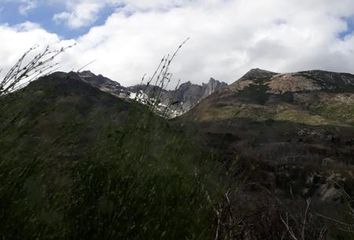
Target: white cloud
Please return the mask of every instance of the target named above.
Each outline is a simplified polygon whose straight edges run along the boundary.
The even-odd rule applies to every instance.
[[[0,67],[3,71],[0,73],[0,77],[4,75],[11,66],[13,66],[18,59],[24,52],[28,50],[32,47],[39,44],[43,44],[42,47],[46,47],[47,44],[54,47],[58,46],[67,45],[72,41],[61,41],[56,34],[49,33],[41,28],[39,25],[29,22],[25,22],[25,23],[13,26],[4,25],[0,26],[0,56],[2,56]]]
[[[22,0],[20,1],[21,3],[19,7],[19,13],[22,15],[27,15],[28,13],[29,12],[34,9],[38,6],[38,4],[37,0]]]
[[[141,9],[145,10],[150,9],[167,9],[173,7],[179,7],[184,6],[188,4],[192,4],[192,3],[197,1],[195,0],[168,0],[170,1],[162,0],[125,0],[121,1],[123,2],[130,7],[136,8],[137,9]],[[204,1],[208,3],[208,0]]]
[[[78,68],[93,60],[97,60],[89,67],[95,72],[104,74],[126,85],[137,84],[144,73],[152,73],[163,55],[173,51],[187,36],[192,38],[183,48],[173,64],[172,69],[176,80],[180,78],[184,81],[203,82],[212,77],[229,82],[233,82],[251,68],[257,67],[282,72],[312,69],[323,69],[337,71],[354,72],[352,61],[354,57],[354,34],[348,35],[343,39],[338,37],[340,33],[348,30],[347,22],[343,19],[354,15],[354,2],[350,0],[287,0],[197,0],[193,1],[131,0],[125,0],[126,7],[119,9],[109,17],[104,25],[94,27],[86,34],[77,39],[80,44],[65,56],[66,69]],[[81,14],[89,16],[75,25],[78,26],[96,17],[99,11],[87,10],[79,11],[77,15],[67,15],[67,19]],[[106,4],[119,4],[123,1],[101,0]],[[82,0],[70,1],[75,6],[79,6]],[[94,4],[99,1],[88,0],[87,3]],[[14,34],[13,38],[17,40],[21,36]]]
[[[145,73],[151,73],[163,54],[170,52],[185,38],[189,36],[191,40],[183,49],[173,65],[173,69],[177,78],[199,82],[206,81],[210,76],[231,82],[251,68],[258,67],[276,71],[294,71],[315,68],[321,68],[340,71],[354,71],[354,66],[350,63],[354,55],[347,53],[351,47],[354,39],[350,38],[343,41],[337,37],[340,32],[345,31],[347,26],[342,17],[354,15],[354,2],[347,0],[341,0],[341,4],[328,0],[314,0],[310,2],[305,0],[290,1],[274,0],[244,0],[226,1],[206,0],[203,4],[199,1],[188,4],[184,7],[173,8],[167,11],[139,11],[131,16],[126,16],[123,11],[113,14],[108,20],[105,25],[92,28],[90,32],[78,40],[80,44],[77,50],[78,54],[72,58],[74,63],[83,64],[94,59],[98,60],[92,66],[93,70],[104,73],[126,84],[134,84]]]
[[[124,10],[127,12],[145,11],[156,10],[167,10],[174,7],[179,7],[184,6],[189,3],[193,2],[193,0],[68,0],[66,1],[50,0],[54,3],[58,4],[59,2],[65,4],[67,9],[66,11],[58,13],[53,16],[53,20],[58,23],[64,23],[71,28],[75,29],[92,25],[97,20],[101,10],[106,7],[114,7],[118,6],[120,7],[125,6]],[[31,1],[29,0],[22,0],[25,1]]]
[[[95,22],[97,20],[100,10],[105,6],[103,3],[97,2],[86,2],[84,1],[77,4],[72,5],[71,3],[70,7],[70,11],[67,11],[56,14],[53,16],[53,20],[58,23],[65,22],[69,27],[74,29],[88,26]]]

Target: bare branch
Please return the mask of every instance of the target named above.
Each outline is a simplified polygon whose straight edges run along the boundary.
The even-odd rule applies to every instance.
[[[286,221],[282,218],[284,217],[280,217],[280,218],[287,230],[289,234],[293,240],[298,240],[298,239],[295,235],[292,229],[289,225],[288,212],[286,215]]]
[[[304,240],[305,240],[305,235],[306,223],[308,216],[309,211],[312,200],[313,199],[309,199],[307,200],[306,201],[306,208],[304,216],[302,228],[301,235],[301,239]]]
[[[95,60],[97,59],[93,60],[82,67],[77,70],[76,72],[80,72],[87,67],[97,61]]]
[[[76,45],[77,44],[73,44],[59,49],[52,49],[48,46],[41,52],[38,53],[31,57],[32,53],[38,50],[39,46],[37,45],[32,47],[24,53],[10,69],[2,80],[0,80],[0,96],[4,95],[17,90],[25,86],[29,83],[51,72],[58,67],[59,63],[55,63],[54,60],[61,54],[68,49]]]

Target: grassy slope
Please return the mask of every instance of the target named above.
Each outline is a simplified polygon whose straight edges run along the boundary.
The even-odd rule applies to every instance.
[[[64,75],[59,73],[35,82],[26,88],[14,94],[0,98],[0,235],[2,239],[203,239],[210,237],[213,220],[211,203],[206,197],[206,190],[210,193],[212,202],[218,188],[211,174],[205,171],[208,165],[204,161],[201,152],[180,132],[171,129],[165,121],[155,116],[142,106],[122,101],[87,85],[80,81],[75,74]]]

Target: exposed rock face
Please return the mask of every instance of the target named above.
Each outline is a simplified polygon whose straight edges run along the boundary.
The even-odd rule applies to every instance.
[[[102,91],[107,92],[122,98],[134,98],[138,94],[144,95],[145,98],[158,99],[160,106],[164,107],[169,106],[173,111],[172,117],[178,116],[188,111],[206,97],[215,92],[227,87],[227,84],[211,78],[208,83],[204,83],[201,85],[193,84],[190,82],[183,83],[176,90],[166,90],[156,86],[139,85],[128,87],[122,87],[119,83],[109,79],[101,75],[96,75],[87,70],[78,74],[82,79],[93,86],[98,88]]]
[[[218,81],[213,78],[211,78],[207,84],[203,84],[203,86],[205,89],[203,96],[203,98],[208,96],[215,92],[216,92],[226,87],[227,85],[226,83]]]
[[[181,103],[182,111],[185,112],[189,111],[192,108],[197,104],[203,99],[207,97],[213,93],[218,91],[222,89],[227,86],[227,84],[223,82],[218,81],[212,78],[211,78],[208,83],[200,85],[193,84],[190,82],[185,83],[180,86],[173,94],[175,95],[175,99],[172,101],[176,101],[180,103]]]
[[[86,82],[102,91],[110,93],[117,96],[122,96],[123,93],[125,93],[125,88],[121,86],[118,82],[112,80],[101,75],[96,75],[89,71],[84,71],[77,74]]]
[[[307,78],[303,76],[294,74],[281,74],[274,77],[272,77],[267,83],[268,88],[269,86],[269,91],[270,93],[279,94],[283,94],[289,92],[293,92],[314,91],[320,90],[323,88],[318,84],[317,84],[315,80]]]

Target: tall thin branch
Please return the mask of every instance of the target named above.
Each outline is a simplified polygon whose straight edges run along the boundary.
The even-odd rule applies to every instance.
[[[0,80],[0,96],[15,91],[19,89],[42,76],[43,76],[51,72],[51,70],[58,68],[59,63],[54,62],[58,57],[68,49],[73,47],[75,44],[58,49],[51,49],[49,45],[42,51],[38,53],[31,57],[31,54],[38,50],[39,46],[37,45],[32,47],[23,54],[17,61],[9,70],[3,79]]]

